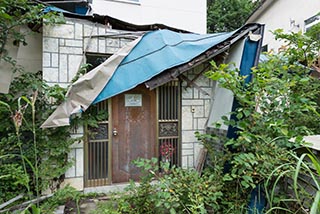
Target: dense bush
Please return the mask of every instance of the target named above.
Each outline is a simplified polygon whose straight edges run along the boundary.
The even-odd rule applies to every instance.
[[[224,140],[224,152],[213,151],[209,154],[212,160],[218,156],[223,157],[225,172],[223,176],[224,184],[222,191],[224,211],[231,210],[235,213],[243,213],[242,208],[247,209],[250,194],[259,188],[261,198],[271,190],[276,190],[273,195],[273,202],[277,201],[276,206],[283,206],[288,207],[294,212],[300,209],[300,206],[292,206],[292,196],[288,193],[293,191],[293,187],[288,182],[293,176],[296,161],[295,157],[297,150],[301,145],[303,136],[319,133],[320,123],[319,110],[319,92],[320,82],[318,78],[320,41],[299,33],[284,34],[280,29],[274,32],[276,38],[284,40],[286,46],[278,54],[271,54],[265,53],[268,59],[252,69],[253,80],[249,83],[244,83],[247,77],[238,75],[239,71],[227,65],[217,65],[212,63],[213,69],[206,74],[211,79],[219,82],[220,86],[232,91],[239,106],[231,114],[231,119],[226,116],[222,117],[223,122],[236,130],[237,137]],[[217,135],[198,135],[209,151],[216,147],[221,141]],[[277,187],[273,188],[273,181],[277,181]],[[234,204],[242,204],[236,209]],[[222,124],[216,124],[217,129]]]

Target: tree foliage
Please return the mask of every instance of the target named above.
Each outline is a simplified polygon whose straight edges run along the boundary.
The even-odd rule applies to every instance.
[[[218,32],[231,31],[236,29],[240,27],[244,24],[246,20],[255,8],[258,5],[259,1],[254,2],[251,0],[209,0],[207,8],[207,24],[208,32],[213,33]]]

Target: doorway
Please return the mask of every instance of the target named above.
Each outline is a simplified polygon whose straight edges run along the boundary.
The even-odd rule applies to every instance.
[[[180,120],[181,99],[180,96],[180,85],[179,81],[173,81],[160,87],[156,90],[149,90],[143,83],[137,87],[90,107],[95,110],[95,115],[106,114],[106,118],[99,122],[97,127],[86,129],[87,137],[85,144],[85,187],[103,186],[107,184],[128,182],[130,179],[138,181],[140,176],[140,172],[138,168],[133,165],[132,161],[138,158],[144,158],[148,159],[156,157],[163,161],[169,161],[171,166],[180,164],[181,155],[180,154]]]
[[[131,179],[136,181],[139,180],[140,174],[139,169],[132,164],[132,161],[140,157],[149,159],[153,157],[157,157],[156,122],[156,91],[147,89],[144,85],[139,85],[139,86],[131,90],[116,96],[112,98],[112,147],[112,182],[115,183],[127,182]]]

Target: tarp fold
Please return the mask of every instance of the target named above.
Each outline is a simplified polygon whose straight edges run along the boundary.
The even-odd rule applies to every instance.
[[[126,45],[100,65],[86,74],[81,77],[75,82],[71,86],[68,91],[66,95],[66,100],[60,105],[56,109],[50,116],[41,126],[41,128],[46,128],[71,125],[69,119],[72,114],[78,113],[86,110],[95,99],[108,82],[121,62],[128,54],[138,43],[142,37],[139,38]]]

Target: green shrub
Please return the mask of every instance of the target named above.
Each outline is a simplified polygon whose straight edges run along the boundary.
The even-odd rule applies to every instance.
[[[217,177],[209,173],[205,173],[201,176],[195,170],[187,169],[183,169],[178,167],[174,167],[170,169],[167,163],[160,163],[161,167],[159,169],[159,164],[156,158],[150,160],[144,159],[139,159],[135,161],[136,166],[141,168],[143,175],[139,184],[131,181],[129,186],[121,193],[115,194],[109,202],[100,203],[97,210],[93,213],[134,213],[138,214],[147,213],[206,213],[219,208],[219,204],[222,194],[220,190],[221,186],[221,180],[216,179]]]
[[[42,213],[47,213],[45,214],[53,213],[53,212],[57,207],[61,205],[65,205],[68,202],[74,202],[76,206],[78,211],[79,211],[79,204],[82,197],[86,197],[84,195],[74,188],[70,186],[66,186],[66,187],[60,189],[55,192],[54,195],[47,200],[40,206]]]
[[[319,133],[320,117],[317,116],[320,108],[319,94],[320,82],[317,77],[320,66],[318,62],[320,45],[319,40],[304,35],[300,32],[296,33],[284,34],[281,29],[274,32],[276,39],[283,39],[286,45],[283,51],[276,54],[266,54],[268,59],[252,69],[252,82],[246,83],[247,76],[240,76],[239,71],[232,66],[224,64],[217,65],[212,61],[212,70],[206,73],[208,78],[218,82],[220,86],[232,92],[238,105],[232,113],[231,119],[228,114],[221,118],[224,124],[233,128],[236,132],[236,138],[220,140],[218,135],[197,135],[208,150],[210,159],[220,159],[219,166],[224,166],[221,209],[222,213],[244,213],[248,204],[250,195],[254,188],[264,186],[266,190],[260,192],[267,192],[271,189],[276,189],[274,197],[281,207],[296,213],[302,206],[291,206],[295,199],[287,193],[295,189],[288,184],[288,179],[292,177],[293,167],[296,161],[292,154],[296,154],[297,148],[301,147],[303,136]],[[214,151],[218,144],[223,147],[222,151]],[[218,130],[221,124],[215,124]]]

